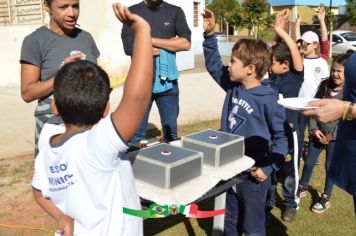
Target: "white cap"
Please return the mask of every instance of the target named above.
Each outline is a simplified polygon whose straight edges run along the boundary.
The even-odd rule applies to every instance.
[[[311,31],[309,31],[305,32],[302,36],[301,39],[307,43],[309,43],[318,42],[319,44],[319,38],[317,34],[315,32]]]

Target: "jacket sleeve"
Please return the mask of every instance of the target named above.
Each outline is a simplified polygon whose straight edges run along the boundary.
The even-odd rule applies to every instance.
[[[205,36],[204,34],[203,48],[205,61],[205,65],[209,73],[213,78],[225,91],[229,88],[232,87],[232,83],[230,80],[230,78],[227,66],[224,66],[222,62],[220,54],[218,50],[218,46],[217,41],[215,35]]]
[[[286,119],[285,114],[285,110],[281,105],[276,105],[276,109],[273,115],[270,130],[271,130],[273,146],[271,151],[268,155],[268,160],[267,165],[261,168],[266,175],[270,175],[274,171],[278,171],[283,163],[288,153],[288,139],[286,135],[285,125]]]

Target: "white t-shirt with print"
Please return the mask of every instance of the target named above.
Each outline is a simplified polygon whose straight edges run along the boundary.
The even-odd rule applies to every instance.
[[[131,165],[125,154],[127,147],[120,137],[109,116],[88,130],[75,134],[60,144],[55,146],[50,144],[50,137],[56,134],[64,132],[64,127],[46,123],[41,133],[39,145],[40,151],[36,158],[35,165],[35,171],[32,183],[33,188],[41,191],[43,196],[47,197],[65,214],[75,219],[74,230],[74,235],[88,235],[92,236],[109,235],[143,235],[143,219],[122,213],[124,207],[135,209],[141,209],[139,198],[135,185]]]
[[[298,97],[300,97],[313,98],[315,94],[322,79],[328,78],[330,75],[329,68],[327,63],[325,59],[319,57],[317,58],[304,58],[303,65],[304,63],[304,81],[299,91],[299,93]]]

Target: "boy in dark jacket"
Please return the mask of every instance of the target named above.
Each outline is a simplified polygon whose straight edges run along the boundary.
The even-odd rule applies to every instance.
[[[299,52],[297,45],[284,29],[289,20],[289,10],[286,9],[279,12],[276,19],[274,27],[277,37],[283,42],[277,42],[272,48],[272,65],[270,70],[271,74],[269,78],[263,81],[263,83],[273,88],[285,98],[298,97],[299,90],[304,80],[303,64],[303,60]],[[271,209],[273,208],[276,196],[276,188],[278,181],[278,177],[281,177],[282,185],[282,193],[284,200],[285,209],[282,215],[282,220],[289,222],[293,221],[295,219],[296,211],[300,199],[296,196],[298,184],[298,160],[294,154],[293,133],[298,131],[298,116],[300,115],[297,111],[286,109],[287,128],[286,126],[289,148],[289,155],[278,173],[275,173],[272,179],[272,184],[266,205],[266,215],[269,219]],[[267,218],[266,224],[269,223]]]
[[[214,13],[206,9],[204,15],[204,40],[203,45],[206,67],[212,77],[226,92],[226,96],[221,119],[221,131],[244,136],[245,140],[245,155],[249,156],[255,160],[255,165],[249,170],[245,171],[237,176],[242,182],[227,191],[225,223],[224,227],[226,235],[238,235],[244,233],[248,235],[265,235],[265,199],[271,182],[270,175],[273,171],[278,170],[288,152],[288,145],[284,130],[285,116],[285,109],[277,104],[278,95],[275,90],[267,86],[261,85],[261,79],[271,65],[271,52],[263,41],[257,40],[241,39],[234,45],[229,66],[224,66],[221,61],[216,39],[213,32],[215,25]]]

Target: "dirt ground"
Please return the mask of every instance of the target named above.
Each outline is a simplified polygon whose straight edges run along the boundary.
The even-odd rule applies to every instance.
[[[5,159],[0,159],[0,235],[6,236],[19,235],[53,235],[53,231],[55,228],[55,223],[35,202],[32,195],[31,182],[33,171],[34,159],[33,154],[27,152],[27,154]],[[50,229],[51,232],[39,230],[42,229]],[[40,228],[38,229],[30,229],[32,228]]]
[[[33,173],[34,159],[33,153],[28,151],[25,152],[21,150],[31,150],[33,145],[33,133],[34,127],[28,125],[31,121],[34,125],[33,117],[27,114],[33,112],[34,108],[24,103],[20,99],[17,92],[12,92],[9,101],[1,101],[2,110],[6,111],[2,119],[13,121],[12,126],[2,125],[1,131],[3,129],[2,137],[6,141],[0,148],[3,149],[0,159],[0,236],[29,235],[53,235],[54,229],[56,228],[55,223],[35,202],[32,195],[31,182]],[[202,54],[195,57],[196,69],[182,72],[182,74],[189,74],[205,72],[204,59]],[[18,107],[17,112],[21,111],[26,114],[22,115],[20,120],[18,117],[13,117],[13,113],[8,111],[12,107]],[[26,140],[22,142],[18,139],[19,135],[24,135],[23,132],[18,133],[14,132],[14,124],[20,131],[25,131]],[[223,57],[224,62],[227,62],[228,57]],[[48,229],[52,232],[44,231],[39,229]],[[17,99],[15,104],[13,96]],[[2,100],[7,97],[3,95]],[[7,90],[1,93],[7,92],[11,93]]]

